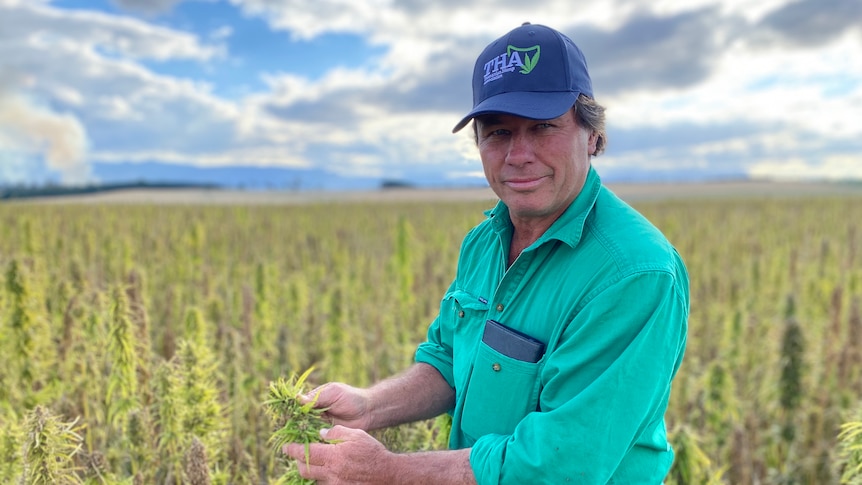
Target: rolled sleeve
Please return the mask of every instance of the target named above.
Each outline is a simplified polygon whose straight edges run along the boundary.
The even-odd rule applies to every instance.
[[[415,362],[428,364],[436,368],[451,387],[455,388],[453,349],[453,324],[451,320],[452,310],[452,299],[448,296],[453,293],[455,286],[454,281],[441,301],[438,315],[431,324],[428,329],[425,342],[421,343],[416,350],[414,357]]]
[[[450,352],[442,345],[431,342],[429,336],[429,341],[420,344],[415,354],[415,362],[429,364],[438,370],[450,387],[455,388],[452,357]]]

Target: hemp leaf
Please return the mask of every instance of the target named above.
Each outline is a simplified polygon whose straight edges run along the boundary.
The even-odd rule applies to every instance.
[[[524,65],[520,72],[520,73],[525,74],[529,74],[537,64],[541,52],[537,50],[536,54],[531,58],[529,54],[525,54],[525,58]]]

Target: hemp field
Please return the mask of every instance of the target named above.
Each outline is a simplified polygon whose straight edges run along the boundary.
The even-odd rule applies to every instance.
[[[0,483],[33,480],[40,469],[70,483],[191,483],[203,475],[213,483],[276,483],[285,464],[266,442],[272,430],[261,405],[269,382],[315,365],[312,381],[340,380],[363,386],[406,367],[454,273],[460,239],[493,203],[490,191],[478,190],[465,197],[449,192],[291,199],[259,195],[231,198],[223,194],[126,194],[122,197],[0,203]],[[862,421],[862,190],[848,186],[789,186],[773,191],[726,185],[709,188],[619,186],[617,191],[662,229],[686,260],[691,277],[692,307],[687,355],[675,384],[667,420],[678,457],[667,483],[835,483],[859,461],[838,438],[842,423]],[[377,433],[391,447],[400,451],[445,447],[446,421],[440,419]]]

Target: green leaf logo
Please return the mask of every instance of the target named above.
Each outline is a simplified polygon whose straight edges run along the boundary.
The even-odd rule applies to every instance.
[[[522,69],[519,72],[523,74],[529,74],[534,69],[538,62],[540,55],[540,45],[536,45],[528,48],[520,48],[512,45],[507,45],[507,55],[511,55],[511,51],[515,51],[525,53]],[[535,54],[531,57],[529,53],[535,51]]]

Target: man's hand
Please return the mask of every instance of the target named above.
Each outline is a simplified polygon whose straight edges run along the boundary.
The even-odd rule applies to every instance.
[[[414,365],[401,374],[384,380],[367,389],[357,388],[346,384],[334,382],[325,384],[307,393],[304,398],[304,402],[316,401],[315,407],[328,409],[322,417],[333,424],[368,431],[426,419],[439,415],[454,406],[454,391],[436,369],[427,364],[420,363]]]
[[[307,402],[316,401],[315,408],[328,408],[321,417],[334,425],[341,425],[351,428],[367,430],[370,424],[369,419],[369,390],[357,388],[341,383],[327,383],[307,393],[303,400]]]
[[[467,449],[396,454],[389,451],[379,442],[364,431],[340,426],[321,430],[321,437],[329,443],[310,443],[307,462],[304,445],[295,443],[286,445],[282,448],[283,452],[297,462],[298,470],[302,477],[315,480],[321,484],[380,484],[389,485],[395,483],[425,485],[475,485],[475,478],[469,460],[471,450]]]
[[[330,429],[323,429],[319,435],[329,443],[314,443],[309,445],[307,461],[304,445],[295,443],[286,445],[282,449],[284,453],[297,462],[298,470],[303,478],[316,480],[322,484],[363,483],[372,484],[388,484],[395,483],[396,472],[393,468],[395,455],[387,450],[383,445],[364,431],[337,425]]]

